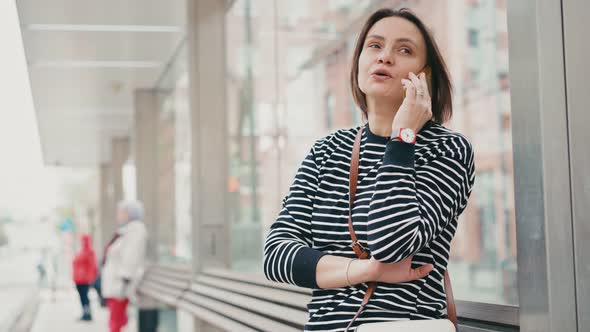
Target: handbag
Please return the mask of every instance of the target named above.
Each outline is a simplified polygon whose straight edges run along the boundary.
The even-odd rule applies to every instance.
[[[444,285],[447,302],[447,313],[448,319],[418,320],[371,323],[360,325],[356,332],[391,332],[402,331],[425,332],[455,332],[457,325],[456,309],[449,274],[445,270],[444,281]],[[352,242],[351,245],[358,259],[370,259],[370,253],[368,249],[364,247],[359,243],[354,230],[352,222],[352,211],[356,193],[358,177],[358,170],[360,154],[360,145],[363,129],[361,128],[356,135],[351,158],[349,177],[349,203],[348,228]],[[348,332],[367,304],[376,288],[377,282],[369,282],[367,290],[358,310],[349,323],[344,332]]]
[[[401,321],[385,322],[364,324],[359,326],[355,332],[399,332],[403,331],[405,332],[409,331],[414,332],[456,332],[455,326],[449,319],[439,319],[435,320],[419,320]]]

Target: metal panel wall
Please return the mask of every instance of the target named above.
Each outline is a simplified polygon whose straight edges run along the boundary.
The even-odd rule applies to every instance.
[[[577,331],[575,294],[569,157],[566,103],[561,1],[549,0],[508,1],[508,21],[513,133],[518,249],[520,320],[520,330],[525,332],[562,331]]]
[[[590,175],[590,149],[588,145],[590,138],[589,130],[590,126],[589,101],[590,91],[588,80],[590,73],[588,61],[590,57],[590,47],[587,33],[588,15],[590,4],[587,0],[564,0],[563,4],[566,84],[568,119],[570,164],[571,168],[573,223],[576,273],[576,293],[578,324],[578,331],[590,331],[590,241]]]

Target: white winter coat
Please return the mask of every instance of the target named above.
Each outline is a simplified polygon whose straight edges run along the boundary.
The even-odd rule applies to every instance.
[[[147,231],[143,221],[131,221],[126,224],[121,226],[117,232],[120,236],[110,245],[106,253],[106,261],[102,271],[102,293],[105,298],[129,298],[134,296],[135,290],[141,278],[144,269],[147,241]],[[126,288],[123,279],[128,279],[132,281]]]

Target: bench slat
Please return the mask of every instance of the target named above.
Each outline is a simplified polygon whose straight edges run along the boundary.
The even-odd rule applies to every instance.
[[[196,278],[197,282],[220,288],[247,296],[250,296],[267,300],[279,304],[288,305],[296,308],[300,310],[307,311],[307,305],[310,300],[310,296],[277,289],[269,289],[269,288],[225,279],[221,279],[208,276],[200,276]]]
[[[177,304],[177,299],[179,298],[170,295],[157,289],[157,287],[144,287],[138,290],[143,295],[149,296],[150,297],[158,301],[166,304],[172,306],[176,306]]]
[[[149,278],[145,278],[144,280],[148,280],[154,282],[160,283],[167,286],[171,288],[175,288],[181,290],[186,289],[190,283],[188,282],[190,281],[179,281],[166,279],[166,277],[164,276],[152,275],[153,276],[149,276]]]
[[[232,305],[215,300],[193,293],[187,293],[185,297],[181,302],[181,306],[183,306],[185,301],[189,304],[201,306],[219,313],[222,313],[238,321],[248,322],[248,325],[263,331],[281,331],[300,332],[301,329],[292,327],[288,325],[278,322],[243,309],[241,309]]]
[[[180,302],[179,305],[179,309],[186,311],[193,315],[198,317],[203,320],[211,324],[221,328],[227,331],[248,332],[257,332],[258,330],[248,327],[208,309],[184,302]]]
[[[250,283],[275,289],[281,289],[293,292],[311,296],[313,290],[288,284],[273,282],[268,280],[261,274],[248,273],[244,273],[236,272],[224,269],[213,268],[204,269],[202,274],[238,281]]]
[[[253,311],[265,315],[294,324],[303,325],[307,319],[307,313],[303,311],[294,309],[287,307],[283,307],[264,301],[222,290],[210,286],[198,284],[191,285],[191,291],[226,302],[231,302],[234,306],[238,306],[246,310]]]

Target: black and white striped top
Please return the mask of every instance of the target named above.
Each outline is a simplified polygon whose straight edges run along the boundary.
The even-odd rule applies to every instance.
[[[367,306],[355,324],[396,320],[441,318],[446,304],[443,277],[448,261],[451,241],[456,231],[458,215],[464,210],[475,179],[473,150],[469,141],[463,136],[431,121],[418,133],[415,145],[375,135],[366,124],[362,137],[357,192],[353,210],[353,223],[358,238],[362,245],[369,248],[372,255],[381,262],[397,262],[415,254],[412,264],[413,268],[429,263],[435,265],[428,277],[410,282],[395,284],[380,283]],[[315,277],[317,262],[325,254],[356,258],[350,244],[351,240],[347,229],[350,162],[355,135],[361,127],[338,131],[316,142],[299,169],[278,217],[267,234],[264,250],[264,271],[267,279],[314,289],[312,299],[308,305],[309,319],[305,327],[305,331],[343,331],[359,307],[367,288],[366,284],[334,289],[318,289]]]

